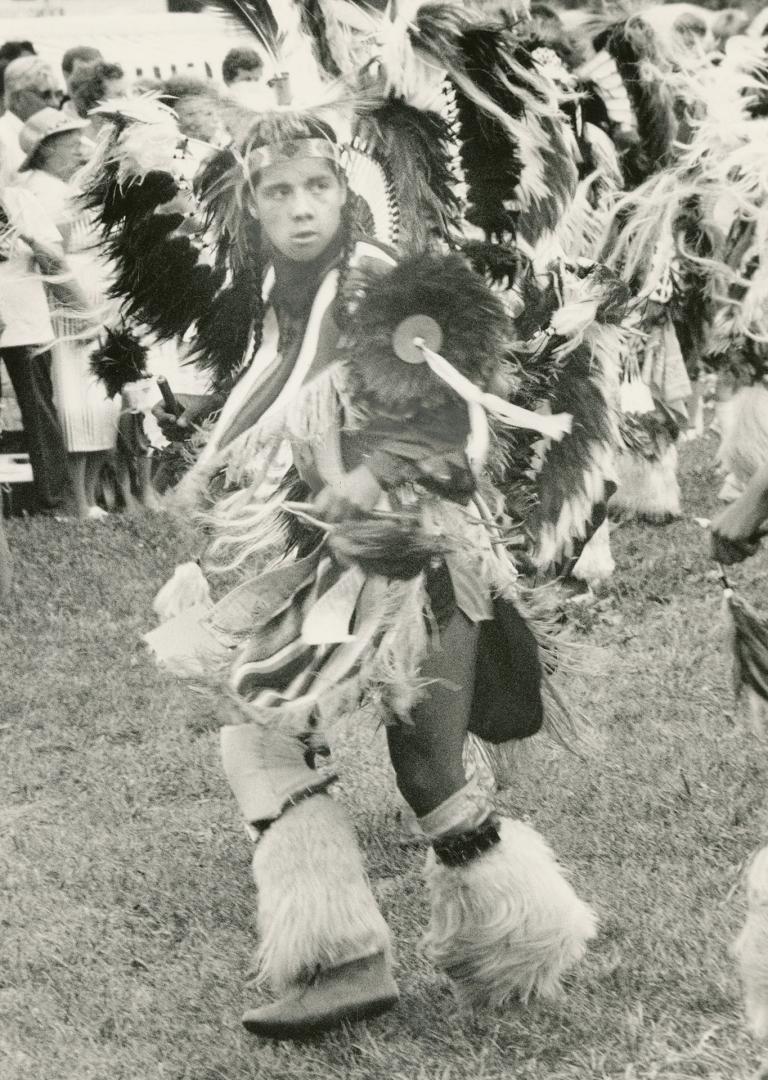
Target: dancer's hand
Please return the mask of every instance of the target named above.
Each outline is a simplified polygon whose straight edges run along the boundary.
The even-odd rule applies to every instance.
[[[182,441],[188,439],[193,433],[195,429],[218,405],[218,399],[212,395],[192,395],[176,394],[179,405],[183,406],[183,411],[177,416],[166,411],[165,406],[162,401],[153,407],[152,412],[163,435],[170,441]]]
[[[338,482],[322,489],[314,503],[317,515],[327,521],[339,521],[360,516],[373,510],[376,506],[382,493],[382,489],[373,473],[363,464],[348,473]]]
[[[725,509],[712,521],[711,552],[714,559],[725,564],[731,564],[742,561],[757,552],[768,514],[768,467],[757,472],[741,496]]]

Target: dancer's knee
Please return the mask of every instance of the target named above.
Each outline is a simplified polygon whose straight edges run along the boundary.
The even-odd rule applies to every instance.
[[[415,814],[420,817],[433,810],[466,784],[466,776],[460,754],[443,757],[437,754],[412,749],[411,753],[392,753],[392,758],[398,789]]]

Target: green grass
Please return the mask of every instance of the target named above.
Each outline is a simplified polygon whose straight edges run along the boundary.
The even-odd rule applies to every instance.
[[[602,927],[585,963],[571,975],[564,1003],[468,1017],[418,951],[427,908],[420,880],[423,851],[399,845],[394,789],[380,736],[363,726],[344,734],[337,748],[344,784],[341,794],[353,810],[379,900],[396,936],[402,1004],[390,1015],[302,1046],[259,1043],[240,1030],[239,1014],[256,996],[246,985],[254,944],[254,890],[249,878],[249,850],[218,764],[215,718],[207,701],[156,672],[138,641],[151,622],[150,599],[175,565],[195,550],[195,537],[162,517],[82,525],[33,520],[9,524],[16,576],[11,604],[0,616],[0,1069],[3,1080],[364,1080],[688,1080],[739,1080],[753,1074],[759,1051],[742,1030],[738,984],[727,949],[743,918],[742,863],[765,836],[766,747],[746,731],[734,710],[721,632],[720,598],[702,531],[689,519],[714,509],[713,442],[707,438],[682,452],[686,520],[664,529],[626,526],[613,533],[618,572],[602,608],[579,616],[578,639],[602,648],[583,652],[587,670],[567,688],[603,734],[600,756],[586,762],[543,745],[530,749],[507,805],[541,829],[573,872],[576,888],[598,908]],[[768,557],[762,555],[736,570],[733,577],[756,602],[768,591]]]

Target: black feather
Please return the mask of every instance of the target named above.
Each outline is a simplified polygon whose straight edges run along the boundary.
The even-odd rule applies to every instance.
[[[190,237],[176,232],[184,217],[174,214],[154,214],[137,219],[130,228],[124,228],[109,241],[107,250],[115,265],[115,274],[110,293],[123,301],[125,315],[145,324],[160,338],[166,340],[183,335],[209,306],[224,282],[225,272],[222,268],[213,268],[201,261],[199,248]]]
[[[285,539],[285,555],[295,554],[298,559],[311,553],[325,537],[325,532],[317,527],[312,525],[288,510],[282,509],[280,513],[281,525]],[[282,495],[285,502],[307,503],[313,495],[311,489],[301,478],[296,467],[291,465],[278,484],[277,492]]]
[[[341,77],[341,72],[335,60],[328,41],[326,16],[323,7],[322,0],[298,0],[302,27],[305,32],[312,40],[318,60],[327,74],[333,78]]]
[[[254,309],[254,298],[258,296],[260,284],[251,274],[242,273],[218,293],[208,307],[200,312],[194,346],[193,359],[196,365],[210,374],[213,386],[220,392],[228,392],[234,383],[236,375],[241,371],[249,341],[251,329],[257,313]]]
[[[561,441],[550,446],[537,480],[539,499],[538,517],[542,522],[556,523],[568,499],[583,489],[583,476],[592,466],[595,451],[611,445],[614,438],[612,411],[601,383],[601,372],[596,372],[590,348],[581,344],[570,352],[557,377],[549,402],[552,413],[567,412],[573,416],[573,431]],[[579,523],[582,530],[586,529],[593,508],[589,506],[585,511],[585,519]]]
[[[104,383],[108,396],[113,397],[121,393],[125,385],[147,377],[146,359],[148,350],[126,325],[114,330],[105,327],[105,336],[91,355],[91,369],[94,375]]]
[[[406,251],[424,250],[437,236],[452,244],[461,230],[461,206],[456,190],[456,179],[452,167],[452,133],[450,123],[436,113],[415,108],[399,98],[390,98],[361,122],[361,138],[372,150],[373,156],[383,167],[389,181],[399,216],[400,247]]]
[[[523,167],[518,150],[512,143],[509,135],[498,120],[480,109],[459,87],[455,86],[462,166],[467,187],[468,208],[466,216],[469,222],[482,230],[489,240],[504,241],[515,235],[517,216],[515,203]],[[508,32],[497,27],[477,27],[466,31],[461,38],[462,68],[468,77],[510,117],[520,119],[523,114],[522,103],[513,88],[519,77],[505,62],[505,52],[510,43]],[[519,51],[514,58],[529,70],[533,65],[527,53]]]
[[[474,240],[464,242],[461,247],[461,251],[470,262],[474,270],[493,285],[500,285],[509,290],[515,282],[518,265],[518,255],[514,247]]]
[[[673,101],[670,92],[661,79],[643,79],[641,72],[642,61],[647,57],[653,57],[655,51],[653,31],[635,17],[607,28],[595,40],[595,48],[599,50],[604,48],[613,58],[626,89],[637,121],[638,143],[627,148],[622,156],[622,166],[628,186],[636,186],[668,164],[677,132]]]
[[[226,16],[233,20],[242,28],[256,37],[260,45],[274,55],[278,54],[280,41],[280,30],[276,17],[268,0],[206,0],[205,6]]]
[[[409,27],[409,37],[412,47],[430,54],[440,61],[441,65],[449,69],[462,66],[462,37],[472,23],[458,3],[425,3],[418,8]]]

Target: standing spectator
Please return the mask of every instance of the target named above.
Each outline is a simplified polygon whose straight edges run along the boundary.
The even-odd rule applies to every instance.
[[[54,336],[44,285],[37,271],[37,258],[43,259],[46,269],[55,269],[48,262],[49,249],[60,243],[59,233],[44,224],[45,213],[30,193],[14,187],[6,187],[0,194],[3,213],[20,236],[3,249],[0,261],[0,320],[4,325],[0,337],[0,355],[11,379],[20,410],[33,476],[36,509],[43,512],[53,512],[63,509],[69,493],[65,445],[53,399],[50,346]]]
[[[33,45],[30,41],[16,41],[5,42],[0,48],[0,114],[3,110],[2,98],[4,94],[4,76],[5,70],[12,61],[24,56],[33,56],[37,54]]]
[[[222,66],[222,77],[226,86],[230,87],[238,83],[246,82],[257,83],[262,81],[264,70],[264,63],[262,58],[255,50],[248,48],[232,48],[225,57]]]
[[[29,40],[12,40],[4,43],[0,48],[0,116],[4,111],[4,81],[5,71],[11,62],[23,56],[36,56],[35,48]],[[2,396],[2,386],[0,382],[0,399]]]
[[[103,56],[97,48],[87,45],[73,46],[65,52],[62,59],[61,66],[66,88],[66,94],[62,108],[74,115],[75,109],[72,100],[72,77],[81,66],[103,60]]]
[[[180,130],[189,137],[196,138],[215,146],[225,146],[230,138],[225,126],[225,105],[215,86],[209,81],[193,76],[185,76],[170,77],[158,86],[161,101],[170,106],[176,112]]]
[[[0,119],[0,190],[13,181],[25,156],[18,141],[23,124],[36,112],[45,107],[59,108],[62,95],[51,67],[35,55],[24,55],[12,61],[4,71],[4,90],[5,112]]]
[[[107,268],[96,250],[96,236],[91,212],[79,206],[73,179],[86,160],[83,133],[88,123],[51,108],[37,112],[23,127],[20,138],[26,157],[20,168],[19,184],[34,195],[62,238],[68,267],[84,298],[87,313],[73,309],[72,303],[62,304],[59,297],[51,297],[54,337],[52,369],[54,396],[65,441],[76,512],[80,518],[96,518],[105,514],[96,504],[96,491],[99,474],[116,444],[119,403],[107,396],[103,384],[92,375],[89,362],[96,319],[103,322],[108,282]]]
[[[94,138],[104,121],[102,117],[90,116],[91,111],[104,101],[125,97],[127,93],[124,71],[120,65],[99,60],[79,65],[73,73],[70,82],[73,110],[76,116],[90,124],[90,136]]]

